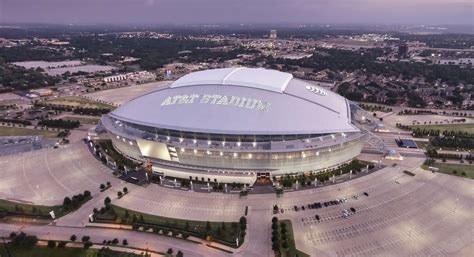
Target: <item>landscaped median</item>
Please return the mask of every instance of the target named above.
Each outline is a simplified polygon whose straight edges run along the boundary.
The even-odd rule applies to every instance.
[[[88,236],[83,236],[82,242],[74,242],[78,239],[75,235],[71,237],[71,241],[40,240],[34,235],[28,235],[22,232],[18,234],[12,231],[9,238],[5,238],[0,243],[0,256],[31,257],[38,257],[42,256],[53,257],[94,257],[98,256],[103,257],[133,257],[146,256],[142,253],[153,253],[161,255],[166,255],[164,253],[129,247],[125,244],[122,246],[110,243],[104,244],[93,244]],[[137,250],[143,254],[140,254],[131,253],[135,250]]]
[[[429,160],[421,167],[426,170],[430,170],[441,173],[447,174],[474,179],[474,165],[470,164],[457,164],[443,163],[433,162]]]
[[[97,223],[107,224],[128,225],[129,227],[123,226],[122,229],[129,229],[179,238],[185,240],[191,240],[190,236],[204,240],[210,243],[216,243],[235,248],[239,247],[243,243],[245,236],[247,223],[245,217],[242,217],[239,222],[218,222],[200,221],[176,219],[172,218],[157,216],[126,209],[112,204],[108,204],[100,210],[94,210],[94,221]]]
[[[277,217],[273,217],[272,222],[272,238],[271,236],[272,244],[272,248],[276,257],[292,257],[296,256],[301,257],[309,257],[309,255],[300,251],[296,249],[294,237],[293,233],[292,224],[290,220],[285,220],[279,221]]]
[[[70,212],[77,209],[89,200],[92,199],[90,192],[86,190],[83,194],[77,194],[70,198],[66,196],[62,205],[49,206],[37,205],[30,204],[10,201],[0,199],[0,219],[8,217],[24,217],[29,218],[51,220],[53,219],[49,212],[53,211],[55,218],[58,218],[65,215]]]

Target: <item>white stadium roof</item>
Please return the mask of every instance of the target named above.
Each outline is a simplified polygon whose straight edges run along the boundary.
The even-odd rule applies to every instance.
[[[294,77],[290,74],[274,70],[258,69],[240,67],[238,68],[229,68],[209,70],[195,72],[182,77],[173,83],[172,83],[171,88],[186,86],[191,86],[204,84],[215,85],[222,85],[241,86],[250,87],[273,91],[281,93],[283,92],[290,81]]]
[[[137,124],[166,129],[204,133],[227,134],[267,135],[292,134],[312,134],[346,132],[356,132],[360,131],[351,123],[349,105],[347,100],[341,96],[325,89],[294,78],[291,74],[270,70],[246,68],[227,68],[201,71],[185,75],[170,85],[135,99],[114,110],[110,116],[121,120]]]

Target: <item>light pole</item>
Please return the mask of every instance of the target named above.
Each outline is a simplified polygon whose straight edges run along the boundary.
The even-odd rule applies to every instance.
[[[459,198],[456,198],[455,206],[454,206],[453,211],[455,214],[457,207],[457,206],[459,202]]]

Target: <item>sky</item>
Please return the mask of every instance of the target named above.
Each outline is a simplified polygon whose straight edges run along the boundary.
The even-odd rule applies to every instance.
[[[373,24],[377,25],[404,24],[419,24],[474,25],[474,0],[468,0],[0,0],[0,23],[39,23],[62,24],[131,24],[135,23],[150,24],[299,24]]]

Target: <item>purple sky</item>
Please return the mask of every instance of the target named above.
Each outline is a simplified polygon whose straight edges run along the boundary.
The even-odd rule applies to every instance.
[[[104,23],[115,24],[138,23],[165,24],[242,23],[352,23],[389,24],[474,24],[474,5],[472,0],[0,0],[0,23],[36,22],[45,23],[60,23],[89,24]]]

